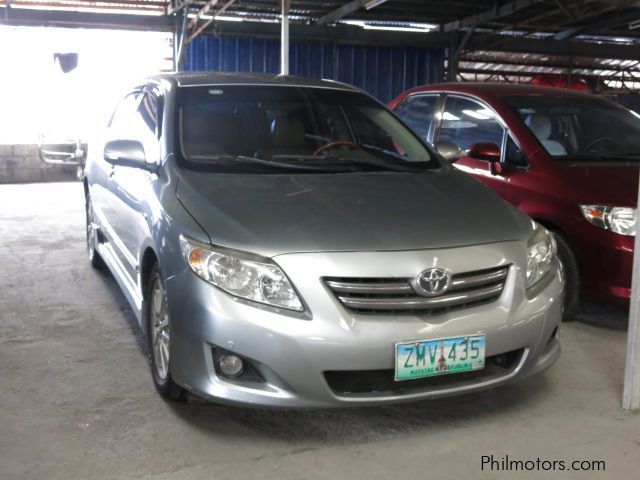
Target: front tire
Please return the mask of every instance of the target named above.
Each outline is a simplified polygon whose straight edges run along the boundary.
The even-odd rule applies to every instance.
[[[171,335],[171,329],[166,291],[164,287],[164,282],[157,263],[153,266],[148,280],[144,306],[144,311],[146,319],[149,361],[153,382],[156,389],[164,398],[175,401],[184,399],[184,390],[174,382],[171,373],[170,351]]]
[[[578,265],[570,246],[563,235],[557,232],[553,232],[557,246],[558,257],[562,265],[564,271],[565,281],[565,299],[563,321],[573,321],[580,310],[580,281]]]

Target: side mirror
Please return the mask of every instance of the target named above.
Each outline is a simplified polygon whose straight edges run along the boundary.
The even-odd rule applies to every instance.
[[[104,157],[105,161],[115,166],[123,166],[146,169],[151,171],[154,170],[154,165],[147,162],[144,148],[141,142],[134,140],[113,140],[106,143],[104,150]]]
[[[493,143],[488,143],[482,142],[473,144],[469,147],[467,151],[467,155],[471,158],[493,162],[499,162],[501,154],[500,149],[497,145]]]
[[[488,142],[482,142],[480,143],[472,144],[467,151],[467,156],[475,159],[487,161],[489,162],[489,167],[491,175],[499,175],[502,171],[502,166],[500,162],[501,153],[499,148],[496,144]]]
[[[78,61],[79,53],[54,53],[54,60],[57,64],[63,73],[68,73],[78,67]]]
[[[435,146],[438,153],[444,157],[448,161],[452,163],[460,159],[463,155],[462,151],[458,145],[452,142],[444,141],[436,142]]]
[[[72,165],[83,166],[87,149],[87,144],[82,144],[79,138],[72,141],[63,141],[52,139],[49,142],[43,133],[39,135],[38,152],[39,158],[45,163],[53,164]]]

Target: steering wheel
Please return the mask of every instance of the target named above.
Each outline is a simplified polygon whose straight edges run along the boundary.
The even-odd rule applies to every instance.
[[[594,146],[604,142],[613,142],[613,139],[610,137],[599,137],[590,142],[585,148],[585,151],[588,152],[592,150]]]
[[[321,153],[328,149],[334,148],[340,146],[346,146],[354,150],[362,148],[353,142],[341,140],[335,140],[337,141],[332,141],[325,144],[321,146],[316,150],[313,153],[314,156],[318,156]]]

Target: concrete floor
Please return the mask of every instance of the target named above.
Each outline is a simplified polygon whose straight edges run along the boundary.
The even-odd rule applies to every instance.
[[[306,479],[439,478],[568,478],[637,479],[640,465],[640,414],[625,414],[621,409],[626,320],[624,312],[589,305],[582,321],[562,326],[563,357],[552,369],[540,376],[508,387],[458,398],[388,407],[334,411],[257,411],[216,406],[195,400],[179,405],[166,404],[155,392],[148,373],[143,340],[125,300],[110,276],[91,270],[85,256],[82,188],[80,184],[0,185],[0,479],[211,479],[279,478]],[[607,472],[502,472],[481,471],[481,455],[527,460],[605,460]]]

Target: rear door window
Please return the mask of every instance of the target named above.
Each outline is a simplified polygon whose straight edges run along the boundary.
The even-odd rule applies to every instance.
[[[437,94],[416,94],[408,97],[399,105],[395,109],[396,113],[417,133],[426,141],[429,141],[429,133],[434,121],[439,95]]]

